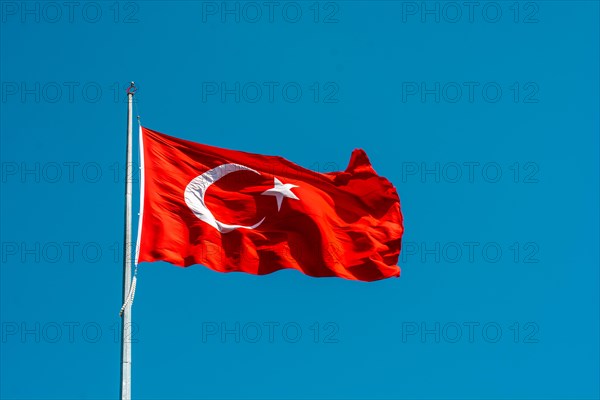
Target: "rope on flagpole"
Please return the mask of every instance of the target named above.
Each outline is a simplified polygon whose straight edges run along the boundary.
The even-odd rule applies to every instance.
[[[133,304],[135,293],[136,288],[137,280],[138,265],[136,263],[134,271],[134,275],[132,279],[130,289],[127,297],[119,313],[119,315],[121,318],[123,314],[126,307],[131,303],[131,305]]]

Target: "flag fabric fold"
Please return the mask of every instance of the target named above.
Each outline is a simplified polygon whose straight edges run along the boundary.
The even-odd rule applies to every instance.
[[[335,276],[353,280],[372,281],[401,275],[397,265],[403,231],[403,221],[398,194],[390,181],[376,174],[364,150],[354,150],[345,171],[320,173],[303,168],[281,157],[262,155],[213,147],[176,138],[142,127],[140,131],[143,184],[137,262],[165,261],[183,267],[200,264],[219,272],[242,272],[261,275],[284,269],[295,269],[315,278]]]

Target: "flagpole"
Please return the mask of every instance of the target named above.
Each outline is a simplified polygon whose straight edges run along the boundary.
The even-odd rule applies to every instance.
[[[130,86],[127,90],[128,102],[127,125],[127,132],[125,190],[125,221],[124,252],[123,291],[123,303],[125,304],[130,291],[132,270],[131,243],[132,185],[132,119],[133,97],[135,90],[134,82],[131,82]],[[121,379],[120,396],[121,400],[131,400],[131,301],[125,305],[122,316],[121,335]]]

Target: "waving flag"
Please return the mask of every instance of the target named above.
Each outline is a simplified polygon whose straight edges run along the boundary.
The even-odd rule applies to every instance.
[[[314,277],[335,276],[353,280],[372,281],[400,275],[400,269],[397,265],[403,229],[399,198],[393,184],[376,174],[364,150],[355,150],[345,171],[324,174],[305,169],[282,158],[217,148],[176,138],[145,128],[140,128],[143,177],[138,262],[164,261],[184,267],[199,263],[218,272],[239,271],[257,275],[268,274],[281,269],[292,268]]]

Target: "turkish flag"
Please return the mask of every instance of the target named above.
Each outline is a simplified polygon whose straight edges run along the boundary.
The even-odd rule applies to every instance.
[[[372,281],[400,275],[400,269],[397,265],[403,229],[399,198],[394,186],[386,179],[377,175],[364,150],[354,150],[346,171],[320,173],[303,168],[280,157],[260,155],[214,147],[183,140],[141,127],[142,189],[138,262],[164,261],[183,267],[198,263],[218,272],[239,271],[259,275],[268,274],[281,269],[292,268],[314,277],[335,276],[353,280]]]

